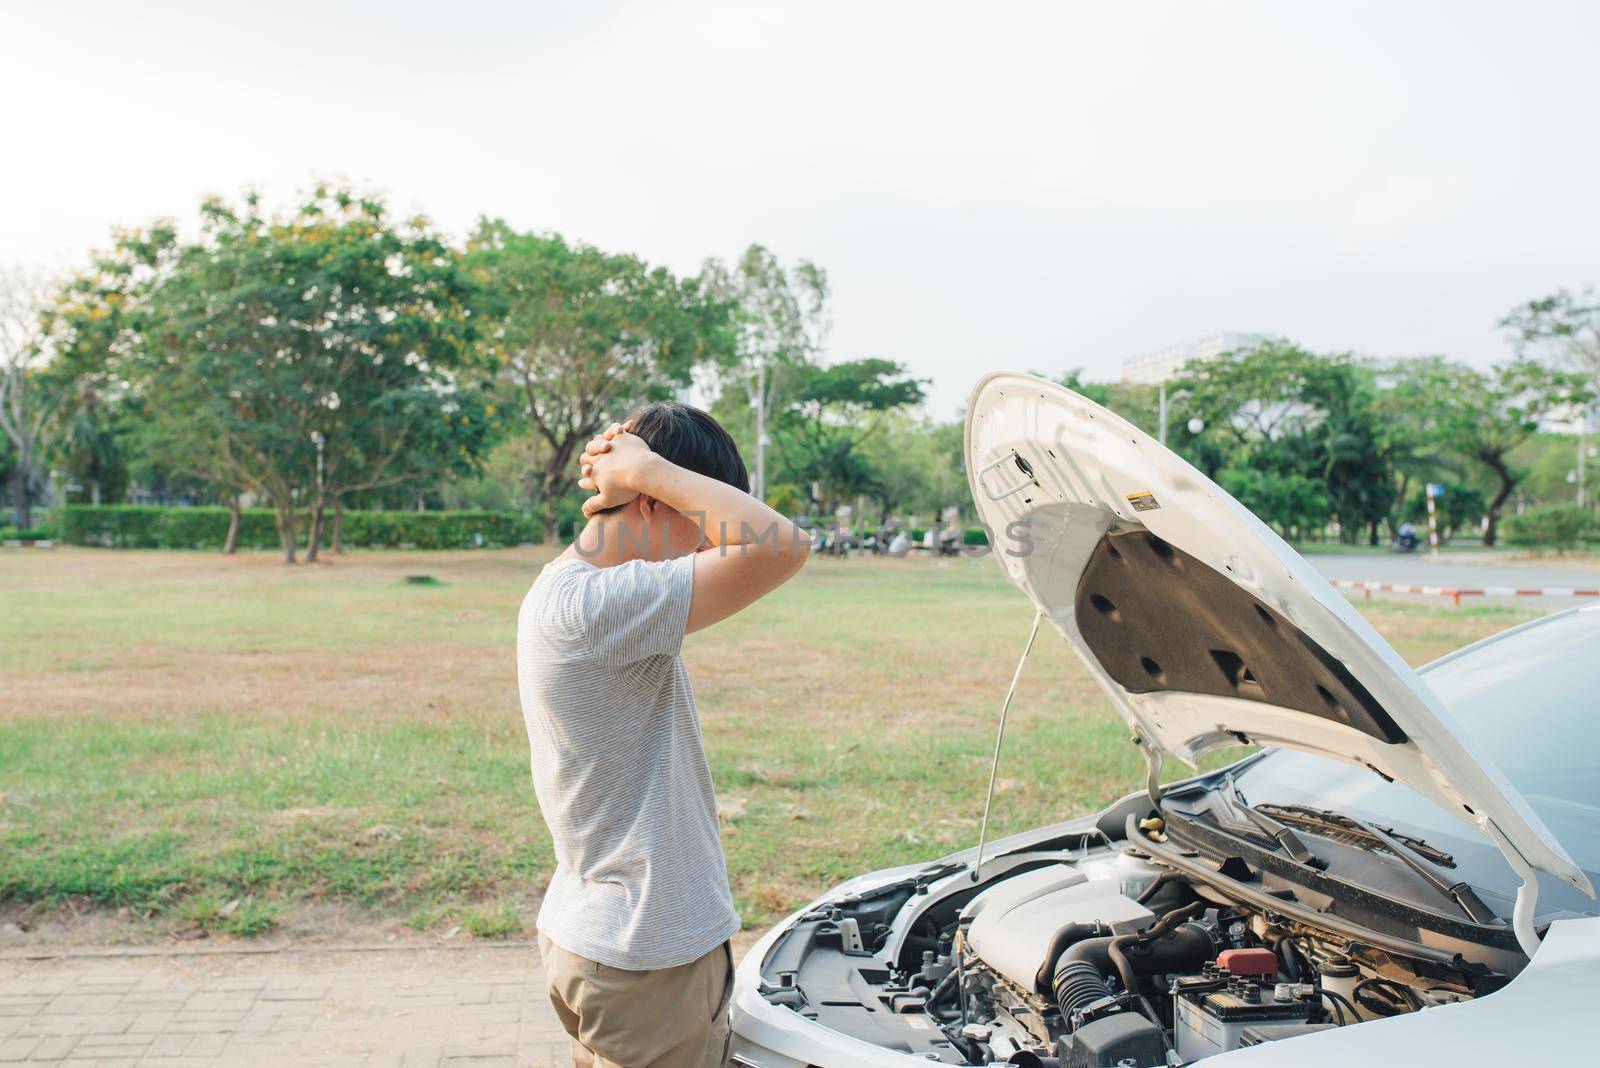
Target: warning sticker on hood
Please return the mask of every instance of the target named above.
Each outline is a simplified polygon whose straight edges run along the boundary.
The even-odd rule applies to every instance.
[[[1161,507],[1152,493],[1147,490],[1126,495],[1126,499],[1136,512],[1142,512],[1157,510]]]

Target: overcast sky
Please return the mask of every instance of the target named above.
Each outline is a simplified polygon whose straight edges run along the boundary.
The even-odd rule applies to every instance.
[[[1493,322],[1518,300],[1600,279],[1600,5],[1577,3],[1056,3],[1045,5],[801,3],[143,3],[6,4],[0,11],[0,92],[7,103],[0,182],[0,260],[71,266],[118,226],[191,215],[199,196],[256,187],[281,202],[322,174],[377,188],[459,234],[482,212],[691,271],[707,256],[734,257],[752,240],[827,268],[835,291],[832,357],[894,357],[929,378],[933,414],[953,415],[979,372],[1003,367],[1117,377],[1123,358],[1224,328],[1282,334],[1318,349],[1387,354],[1443,352],[1482,364],[1507,352]]]

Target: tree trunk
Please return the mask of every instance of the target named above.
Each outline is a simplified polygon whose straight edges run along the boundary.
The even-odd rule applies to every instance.
[[[553,504],[546,502],[541,507],[543,518],[543,526],[542,543],[546,545],[554,545],[558,543],[559,537],[559,529],[557,516]]]
[[[314,500],[311,512],[307,551],[305,557],[306,562],[313,562],[317,560],[324,530],[325,502],[321,497]]]
[[[292,504],[286,507],[281,505],[276,508],[276,523],[286,564],[295,564],[297,557],[297,539],[296,518]]]
[[[229,524],[222,552],[226,555],[231,555],[236,552],[241,522],[241,505],[238,495],[230,496],[227,504],[229,515]]]
[[[582,446],[589,438],[571,437],[560,443],[554,445],[541,474],[537,506],[543,517],[543,544],[556,544],[560,537],[556,503],[564,488],[577,481],[578,473],[574,463]]]
[[[31,451],[25,439],[18,451],[15,469],[14,488],[14,505],[17,512],[17,526],[22,529],[30,529],[32,525],[30,473],[32,464]]]
[[[1409,487],[1409,474],[1403,474],[1400,478],[1398,492],[1388,518],[1388,522],[1392,535],[1405,520],[1406,499]]]
[[[1511,494],[1516,484],[1516,479],[1500,457],[1489,458],[1479,457],[1500,478],[1500,488],[1488,507],[1486,515],[1487,520],[1483,535],[1483,546],[1492,547],[1496,544],[1500,510]]]
[[[1379,539],[1378,520],[1374,518],[1368,520],[1369,526],[1368,545],[1374,547],[1379,546]]]
[[[17,515],[17,526],[22,529],[28,529],[31,525],[31,517],[28,505],[27,496],[26,475],[20,458],[13,471],[13,506]]]
[[[344,511],[342,497],[335,499],[331,544],[332,551],[337,554],[342,554],[344,550],[343,545],[343,527]]]

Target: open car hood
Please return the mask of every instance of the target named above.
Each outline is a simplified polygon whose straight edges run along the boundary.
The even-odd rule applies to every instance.
[[[1331,757],[1401,781],[1483,832],[1529,883],[1533,868],[1560,878],[1593,896],[1588,880],[1508,780],[1462,730],[1425,683],[1350,604],[1276,534],[1211,480],[1129,422],[1066,388],[1030,375],[1003,372],[986,375],[973,389],[966,420],[965,459],[974,500],[1002,568],[1084,660],[1142,744],[1191,764],[1207,750],[1244,743],[1286,747]]]

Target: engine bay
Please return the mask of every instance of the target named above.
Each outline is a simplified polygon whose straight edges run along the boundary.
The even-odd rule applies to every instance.
[[[925,868],[903,868],[852,879],[763,939],[760,958],[745,962],[735,1035],[748,1041],[742,1064],[820,1068],[926,1060],[959,1065],[1182,1066],[1268,1044],[1299,1043],[1306,1060],[1341,1064],[1344,1052],[1409,1047],[1412,1063],[1462,1016],[1490,1023],[1478,1032],[1498,1034],[1495,1005],[1467,1006],[1547,960],[1543,931],[1591,910],[1567,892],[1595,897],[1590,878],[1451,714],[1432,681],[1446,681],[1457,705],[1498,726],[1521,694],[1482,681],[1526,676],[1490,642],[1414,673],[1376,630],[1305,561],[1217,486],[1117,414],[1037,376],[993,372],[979,381],[970,399],[963,446],[974,503],[990,530],[1027,529],[1030,551],[995,554],[1007,578],[1035,607],[1034,621],[1000,708],[976,846]],[[1009,710],[1030,651],[1046,623],[1069,644],[1110,698],[1146,763],[1146,786],[1097,815],[992,841],[988,838]],[[1213,772],[1199,772],[1199,759],[1238,745],[1257,751]],[[1545,762],[1561,780],[1593,770],[1564,754]],[[1183,782],[1164,782],[1167,757],[1198,771]],[[1548,811],[1547,776],[1523,773]],[[1504,750],[1525,762],[1521,721]],[[1561,702],[1586,710],[1576,691]]]
[[[978,885],[962,864],[938,866],[866,893],[847,895],[800,917],[764,961],[762,996],[826,1027],[911,1056],[954,1064],[1004,1063],[1035,1066],[1172,1065],[1481,996],[1508,982],[1500,957],[1418,945],[1415,956],[1397,951],[1395,938],[1356,939],[1331,925],[1308,923],[1289,903],[1294,894],[1262,884],[1268,902],[1282,895],[1284,910],[1243,901],[1225,885],[1229,878],[1257,877],[1222,864],[1216,884],[1161,860],[1153,841],[1166,839],[1154,820],[1149,843],[1085,836],[1075,849],[1037,849],[996,859]]]

